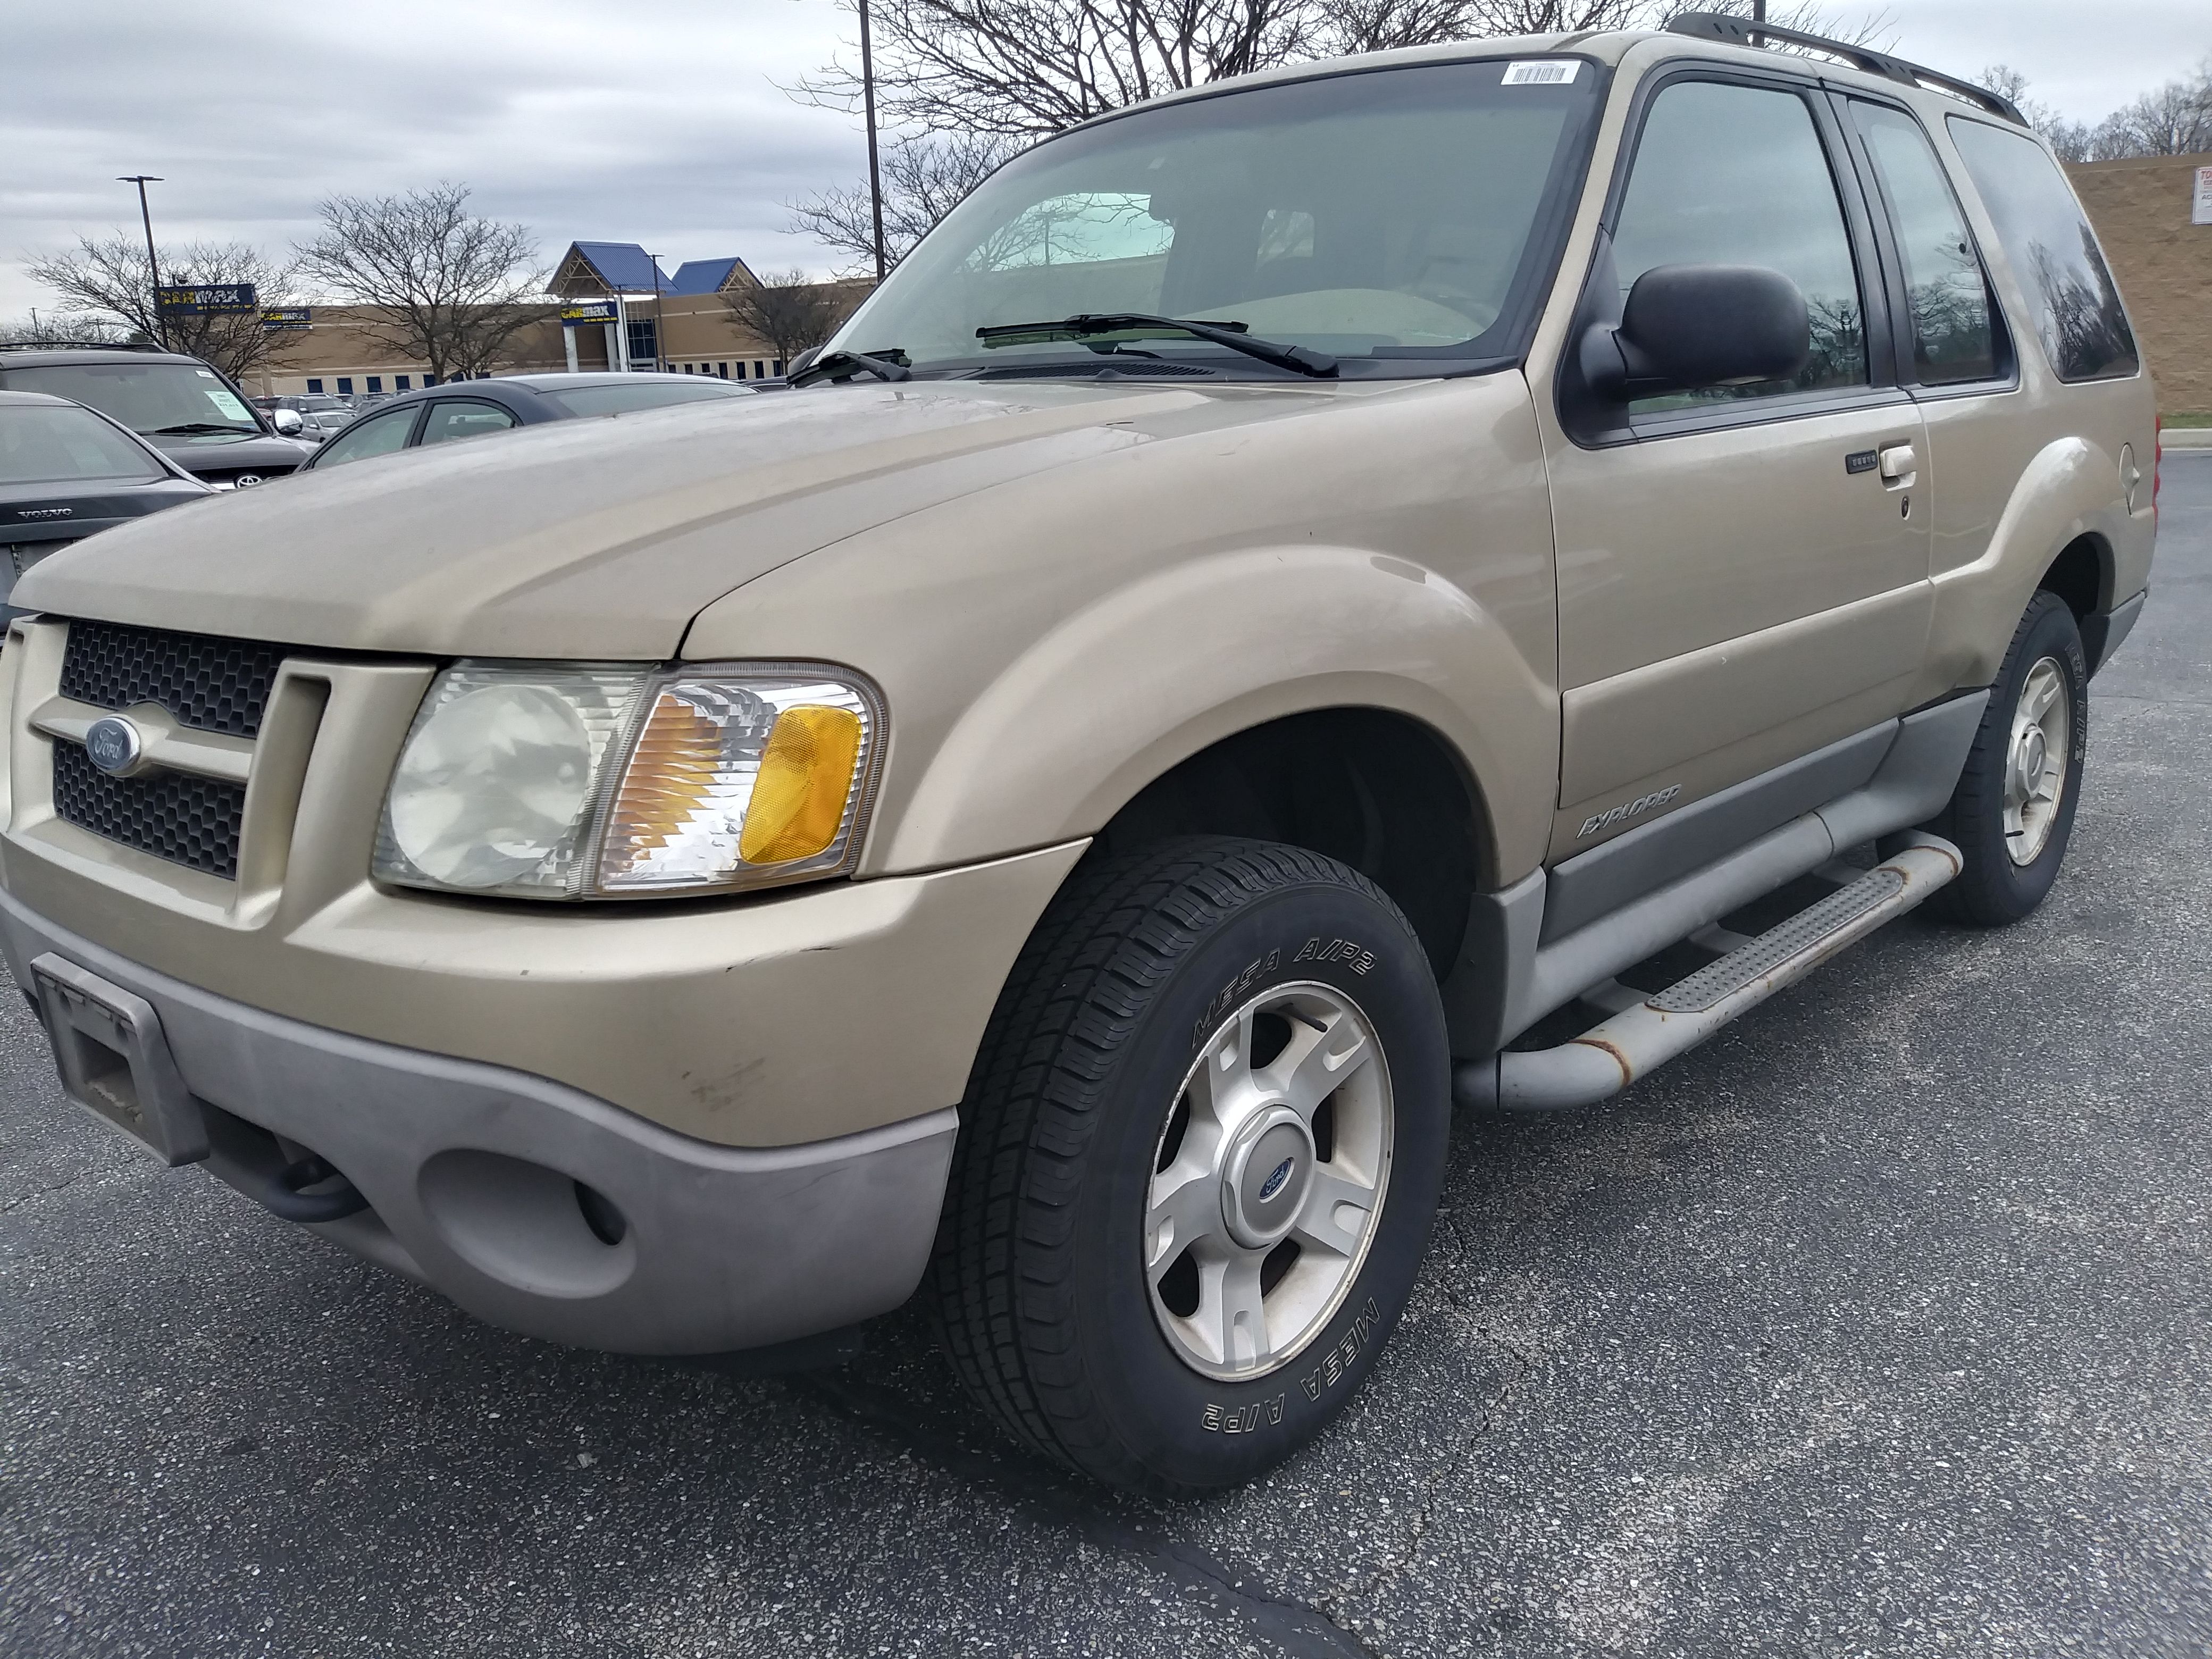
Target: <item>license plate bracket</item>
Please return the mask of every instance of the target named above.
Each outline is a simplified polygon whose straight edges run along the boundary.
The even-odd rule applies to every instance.
[[[51,951],[29,963],[37,1002],[66,1096],[101,1121],[125,1133],[172,1166],[203,1160],[210,1154],[205,1118],[182,1079],[155,1011],[149,1002]]]

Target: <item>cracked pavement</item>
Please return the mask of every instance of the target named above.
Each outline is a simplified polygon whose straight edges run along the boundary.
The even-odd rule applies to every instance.
[[[2167,459],[2160,568],[2145,621],[2094,689],[2088,780],[2065,876],[2036,918],[2002,934],[1898,923],[1606,1108],[1552,1122],[1461,1121],[1434,1250],[1407,1319],[1371,1382],[1320,1443],[1249,1490],[1182,1507],[1112,1498],[1003,1449],[959,1401],[910,1314],[885,1320],[855,1365],[817,1376],[758,1381],[553,1348],[498,1333],[262,1213],[194,1170],[161,1171],[59,1103],[40,1038],[18,1002],[0,1012],[0,1644],[9,1655],[453,1655],[1532,1656],[2202,1656],[2212,1644],[2212,1128],[2202,1103],[2212,1040],[2207,780],[2212,765],[2212,453]]]

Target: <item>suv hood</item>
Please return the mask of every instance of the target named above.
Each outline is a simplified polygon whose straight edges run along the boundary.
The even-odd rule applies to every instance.
[[[556,423],[309,472],[111,531],[25,578],[14,598],[17,605],[181,630],[333,648],[526,658],[655,660],[675,655],[691,617],[723,594],[791,560],[896,518],[1018,477],[1133,447],[1164,417],[1181,434],[1314,406],[1314,390],[1232,382],[1203,391],[1124,386],[981,386],[958,382],[825,388]]]

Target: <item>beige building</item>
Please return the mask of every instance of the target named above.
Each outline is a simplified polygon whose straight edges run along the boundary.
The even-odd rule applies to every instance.
[[[427,362],[399,356],[362,326],[366,313],[361,307],[316,306],[309,308],[310,325],[305,330],[272,332],[270,354],[258,370],[240,376],[248,391],[264,395],[315,392],[351,395],[404,392],[434,383]],[[498,373],[512,374],[564,369],[562,329],[550,306],[542,319],[527,325],[511,337]]]
[[[504,374],[540,372],[660,369],[751,380],[781,377],[787,367],[774,345],[740,323],[724,298],[757,282],[740,258],[689,261],[668,274],[637,245],[580,241],[569,246],[548,286],[557,302],[513,337],[493,373]],[[308,327],[272,334],[270,356],[247,388],[264,395],[322,393],[351,396],[403,392],[434,383],[426,362],[404,360],[364,330],[362,307],[310,307]],[[868,292],[866,283],[832,283],[840,320]]]
[[[2212,168],[2212,153],[2187,155],[2133,158],[2072,165],[2068,170],[2106,252],[2136,326],[2141,348],[2157,385],[2161,414],[2212,413],[2212,223],[2191,222],[2201,170]]]

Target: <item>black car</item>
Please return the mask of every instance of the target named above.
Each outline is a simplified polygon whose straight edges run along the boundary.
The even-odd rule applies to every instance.
[[[249,487],[295,471],[315,451],[314,446],[279,434],[270,418],[254,408],[236,384],[205,362],[179,354],[124,347],[10,346],[0,347],[0,390],[46,393],[94,408],[145,438],[195,477],[219,489]]]
[[[460,380],[400,394],[362,414],[317,452],[308,465],[319,470],[401,450],[553,421],[619,415],[674,404],[754,396],[750,387],[714,377],[650,373],[550,373],[482,380]]]
[[[216,493],[125,428],[92,410],[48,395],[0,390],[0,627],[18,611],[5,603],[17,579],[35,562],[104,528]]]

